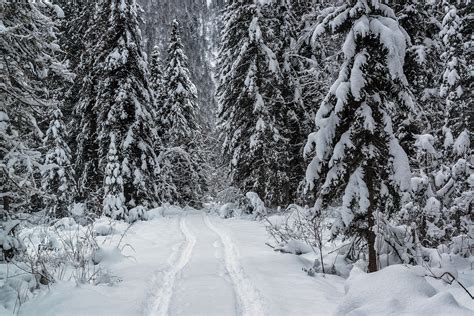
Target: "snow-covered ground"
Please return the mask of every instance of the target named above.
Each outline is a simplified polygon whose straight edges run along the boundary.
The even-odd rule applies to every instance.
[[[241,219],[223,219],[207,212],[174,208],[161,208],[153,213],[155,219],[134,223],[121,242],[124,255],[104,255],[109,274],[117,278],[113,285],[77,285],[70,281],[62,281],[52,284],[49,290],[40,291],[35,297],[21,306],[19,315],[249,315],[253,316],[272,315],[392,315],[474,315],[474,306],[459,287],[443,285],[440,281],[430,281],[421,275],[420,270],[402,266],[390,267],[374,274],[368,275],[354,268],[348,280],[338,276],[318,274],[311,278],[301,268],[309,268],[308,261],[301,256],[279,253],[264,244],[270,240],[263,223]],[[119,233],[111,237],[99,237],[99,241],[105,239],[112,250],[123,236]],[[465,283],[473,275],[467,266],[468,275],[462,276]],[[467,284],[473,290],[474,280]],[[118,232],[125,230],[125,226],[117,228]],[[6,309],[0,309],[0,314],[7,313]]]
[[[45,291],[21,307],[20,315],[231,315],[301,315],[311,313],[312,308],[317,314],[332,314],[343,295],[343,278],[328,275],[324,278],[311,278],[301,271],[302,263],[297,256],[278,254],[264,244],[269,240],[263,223],[237,219],[225,220],[204,212],[192,211],[183,212],[178,209],[167,209],[164,215],[148,221],[136,223],[127,233],[122,243],[133,246],[124,248],[124,258],[109,263],[110,273],[122,280],[114,285],[87,285],[75,286],[73,282],[59,282],[52,285],[50,291]],[[115,245],[113,240],[109,245]]]

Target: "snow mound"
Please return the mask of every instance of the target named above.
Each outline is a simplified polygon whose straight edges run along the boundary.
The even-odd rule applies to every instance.
[[[110,219],[105,217],[101,217],[94,223],[93,230],[96,236],[107,236],[112,235],[116,233],[116,231],[113,226],[114,222]]]
[[[437,292],[434,287],[429,284],[425,277],[426,273],[424,268],[400,265],[393,265],[375,273],[367,274],[355,266],[346,282],[345,287],[346,294],[335,315],[458,315],[472,315],[472,311],[460,306],[450,292]]]
[[[307,254],[313,252],[313,250],[306,242],[299,240],[292,239],[287,242],[283,243],[282,243],[276,247],[275,246],[275,251],[279,251],[285,253],[289,253],[298,255]]]
[[[218,208],[217,213],[221,218],[225,218],[238,217],[242,215],[242,211],[237,204],[233,203],[227,203]]]

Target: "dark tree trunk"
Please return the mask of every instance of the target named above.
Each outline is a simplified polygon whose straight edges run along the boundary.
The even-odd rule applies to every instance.
[[[6,195],[3,198],[3,208],[5,212],[9,212],[10,210],[10,197]]]
[[[375,212],[378,205],[377,200],[377,194],[374,183],[376,176],[374,170],[374,166],[375,162],[371,161],[368,165],[365,173],[366,173],[365,181],[368,189],[369,196],[369,200],[370,204],[367,211],[367,219],[368,223],[367,232],[367,242],[369,259],[368,266],[368,272],[370,273],[378,271],[377,260],[377,254],[375,248],[376,236],[374,231],[375,221]]]
[[[368,217],[368,230],[367,234],[368,248],[369,259],[368,268],[368,272],[370,273],[375,272],[378,270],[377,261],[377,254],[375,248],[376,235],[375,234],[373,230],[373,229],[375,225],[375,220],[373,214],[373,207],[372,204],[369,208]]]

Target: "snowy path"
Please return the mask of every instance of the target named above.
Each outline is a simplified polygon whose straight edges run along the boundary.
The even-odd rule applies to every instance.
[[[124,249],[126,257],[110,263],[107,269],[121,281],[112,285],[83,285],[76,287],[73,282],[57,282],[52,286],[51,291],[43,293],[21,307],[20,315],[85,315],[89,316],[102,315],[126,316],[141,315],[181,315],[185,316],[210,315],[228,316],[238,315],[253,316],[274,315],[278,316],[327,315],[333,314],[343,295],[343,279],[336,276],[311,278],[301,271],[302,267],[308,264],[296,256],[276,253],[264,244],[268,241],[268,235],[262,223],[236,219],[226,220],[198,211],[184,211],[168,208],[164,217],[159,215],[150,221],[137,223],[130,229],[122,244],[133,245]],[[122,237],[118,235],[112,237],[118,240]]]
[[[237,252],[233,243],[229,236],[216,228],[211,222],[207,214],[205,217],[205,222],[208,228],[209,228],[219,236],[220,241],[224,248],[225,262],[227,270],[230,275],[239,303],[239,310],[242,315],[265,315],[260,296],[252,284],[246,276],[241,266],[240,266]]]
[[[224,263],[224,255],[219,238],[206,224],[205,215],[200,212],[195,214],[194,212],[185,217],[188,223],[192,234],[196,236],[196,244],[188,264],[181,272],[174,291],[171,303],[170,310],[170,315],[238,315],[238,307],[236,306],[235,293],[232,283],[228,276]],[[164,313],[159,313],[155,315],[167,315]]]
[[[185,241],[182,247],[174,247],[174,250],[169,260],[170,268],[166,273],[164,279],[157,276],[153,279],[152,294],[147,303],[151,305],[151,308],[146,308],[145,313],[147,315],[167,315],[171,298],[173,293],[175,280],[178,273],[186,266],[189,261],[196,242],[196,238],[189,230],[186,224],[186,216],[182,216],[180,220],[180,228],[181,232],[185,238]],[[177,261],[173,258],[179,256]],[[161,270],[158,274],[162,274]],[[177,252],[178,249],[180,253]]]

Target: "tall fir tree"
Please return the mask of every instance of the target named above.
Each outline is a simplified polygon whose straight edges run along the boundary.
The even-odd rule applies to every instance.
[[[77,1],[59,0],[58,2],[64,9],[64,18],[59,21],[59,43],[65,55],[69,68],[75,75],[75,80],[71,83],[63,82],[61,89],[64,95],[61,110],[66,118],[66,123],[70,129],[74,129],[74,126],[78,123],[74,116],[74,106],[78,101],[80,94],[80,89],[84,79],[88,71],[86,68],[88,58],[90,58],[90,41],[94,39],[98,34],[92,35],[89,27],[93,20],[93,16],[96,8],[95,3],[87,1]],[[74,149],[75,141],[69,141],[70,147]]]
[[[213,0],[211,4],[204,0],[138,0],[145,10],[143,16],[145,22],[142,26],[147,54],[150,54],[155,46],[159,46],[165,57],[174,18],[180,21],[181,35],[183,46],[183,50],[187,56],[192,81],[197,85],[198,102],[201,106],[198,115],[199,124],[207,128],[202,132],[205,134],[214,132],[215,122],[215,85],[213,80],[214,40],[219,31],[217,14],[222,5],[223,0]]]
[[[103,0],[98,2],[94,20],[86,35],[91,51],[84,68],[88,70],[80,90],[80,98],[75,108],[76,114],[80,119],[77,140],[76,163],[79,174],[79,194],[88,201],[93,211],[97,212],[101,211],[118,219],[134,220],[136,216],[130,216],[130,209],[138,207],[151,207],[156,201],[157,194],[155,180],[157,169],[157,162],[153,146],[156,135],[151,125],[153,121],[152,115],[153,97],[148,78],[145,55],[142,49],[137,17],[137,5],[135,0],[118,1],[114,0]]]
[[[420,108],[423,112],[422,119],[418,121],[418,131],[425,133],[440,133],[443,119],[443,112],[440,106],[439,97],[437,89],[437,82],[442,68],[440,60],[441,50],[441,45],[438,34],[441,26],[438,20],[439,5],[434,2],[415,0],[394,1],[394,7],[400,24],[405,30],[410,38],[410,44],[407,50],[407,54],[404,69],[412,91]]]
[[[472,153],[470,141],[472,132],[471,126],[472,116],[472,93],[468,93],[472,88],[472,75],[469,70],[469,56],[472,45],[471,33],[464,30],[469,26],[469,3],[462,1],[444,1],[445,14],[442,20],[442,26],[440,34],[443,44],[443,54],[441,55],[444,67],[441,78],[440,96],[443,101],[444,109],[444,124],[438,146],[440,152],[437,167],[431,174],[430,183],[433,183],[433,190],[429,190],[430,195],[425,207],[426,211],[423,235],[431,246],[452,241],[456,237],[468,233],[472,223],[471,206],[473,202],[474,184],[472,180],[472,173],[474,168],[472,162]]]
[[[400,208],[404,193],[410,189],[410,181],[411,175],[408,157],[396,136],[401,123],[396,113],[413,111],[414,106],[403,69],[408,39],[405,32],[400,26],[393,10],[383,1],[374,0],[369,3],[362,0],[352,0],[326,11],[326,15],[315,30],[316,38],[326,32],[343,33],[346,37],[343,47],[344,60],[337,79],[331,87],[316,116],[316,132],[310,134],[305,153],[314,157],[307,170],[307,178],[311,189],[318,191],[318,196],[314,209],[315,216],[321,213],[338,198],[342,196],[342,206],[337,212],[336,220],[332,226],[333,237],[342,234],[349,237],[358,236],[367,241],[368,263],[369,272],[378,271],[376,246],[376,225],[381,225],[384,219],[389,217]]]
[[[56,6],[48,2],[26,3],[11,3],[1,2],[0,7],[0,49],[2,57],[0,61],[0,141],[0,191],[3,198],[3,209],[7,212],[20,209],[29,210],[39,205],[39,196],[41,192],[40,177],[40,168],[43,162],[40,149],[44,135],[41,120],[45,117],[52,103],[52,95],[48,89],[47,83],[53,80],[70,80],[71,76],[65,64],[59,60],[59,47],[57,43],[56,32],[51,13],[62,15],[62,11]],[[36,201],[32,201],[36,195]]]
[[[150,58],[149,66],[150,74],[150,82],[151,88],[155,94],[155,99],[160,99],[162,93],[160,92],[163,90],[163,86],[164,74],[163,67],[160,50],[158,46],[154,46]]]
[[[270,206],[285,205],[292,202],[292,190],[288,167],[292,150],[289,145],[290,140],[284,135],[285,121],[285,101],[281,90],[282,82],[281,70],[276,54],[272,49],[271,44],[274,34],[272,26],[276,24],[275,17],[265,15],[266,5],[259,1],[243,0],[235,1],[226,8],[223,20],[225,26],[222,35],[218,66],[219,83],[218,90],[219,114],[221,133],[224,140],[223,149],[224,155],[230,167],[232,184],[243,192],[254,191]]]
[[[42,186],[47,195],[48,206],[56,217],[64,217],[68,215],[68,211],[75,188],[74,171],[72,164],[71,150],[67,144],[68,135],[62,112],[57,105],[52,108],[51,117],[49,127],[46,132],[44,143],[47,150],[45,157],[45,165],[42,171]]]
[[[313,119],[310,114],[309,101],[304,94],[302,72],[306,70],[307,65],[299,54],[297,42],[302,26],[299,20],[304,13],[306,3],[286,0],[280,0],[275,2],[267,7],[267,14],[276,18],[273,22],[272,27],[274,34],[274,39],[270,45],[275,52],[280,65],[281,75],[280,88],[284,101],[281,111],[283,120],[280,122],[282,133],[288,144],[289,160],[283,163],[287,165],[288,186],[285,190],[289,195],[281,200],[288,202],[302,198],[297,190],[304,177],[304,171],[305,165],[303,155],[303,150],[306,137],[312,129]]]
[[[444,109],[445,123],[443,128],[444,140],[444,147],[447,149],[452,148],[453,153],[457,156],[466,158],[470,153],[469,142],[469,136],[472,119],[472,110],[469,106],[472,102],[472,95],[469,91],[472,85],[472,76],[469,69],[468,54],[468,43],[471,38],[464,36],[464,30],[467,20],[460,15],[465,12],[467,5],[462,2],[458,5],[459,9],[454,5],[449,5],[449,1],[445,8],[446,13],[443,19],[440,33],[444,46],[444,51],[442,55],[442,59],[444,64],[444,70],[442,74],[442,82],[440,90],[440,95],[445,101]]]
[[[197,102],[197,90],[190,78],[190,73],[187,67],[187,58],[184,53],[180,35],[180,27],[178,21],[174,20],[169,43],[166,62],[165,75],[162,81],[162,92],[158,106],[159,132],[163,145],[161,160],[163,165],[161,174],[168,179],[168,186],[173,188],[171,196],[162,198],[168,202],[176,202],[182,205],[199,205],[205,191],[206,183],[204,172],[204,162],[199,151],[202,150],[201,132],[197,117],[199,109]]]

